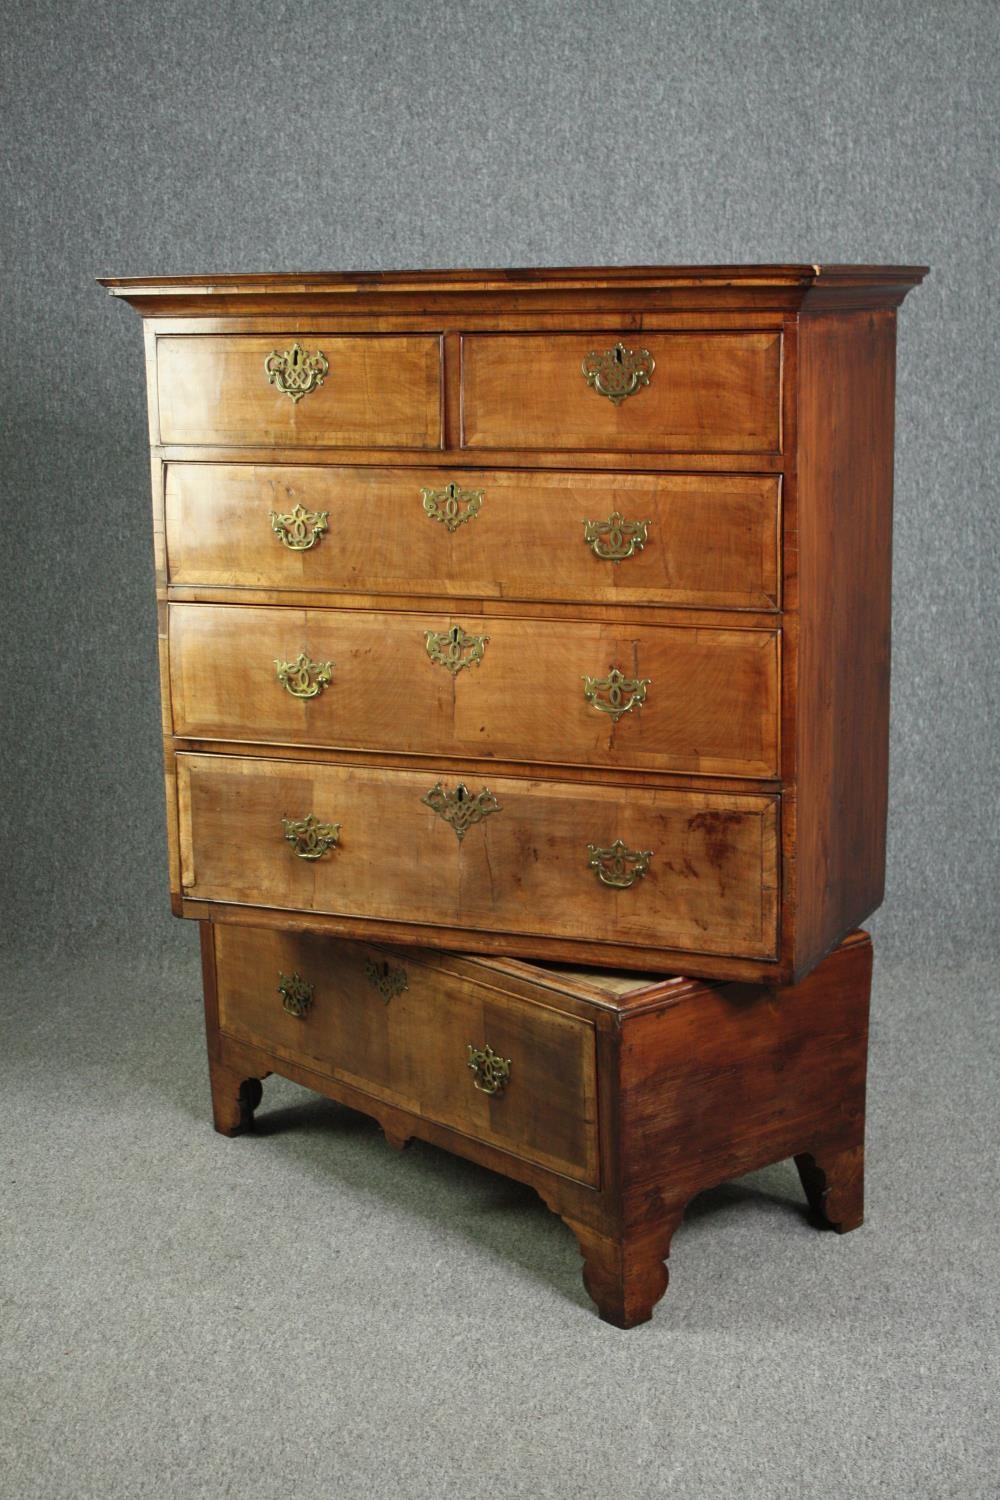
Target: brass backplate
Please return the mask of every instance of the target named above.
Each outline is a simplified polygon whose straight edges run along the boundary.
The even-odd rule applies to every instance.
[[[485,494],[484,490],[461,489],[454,481],[441,489],[423,488],[421,492],[423,508],[428,517],[442,523],[451,534],[479,513]]]
[[[306,981],[296,972],[289,976],[279,972],[278,992],[282,999],[283,1009],[295,1018],[303,1018],[312,1006],[314,995],[314,985]]]
[[[308,511],[297,503],[290,511],[283,513],[269,511],[272,530],[286,548],[292,551],[303,551],[312,549],[320,538],[328,529],[328,511]]]
[[[630,850],[620,839],[606,849],[588,843],[589,865],[603,884],[616,889],[628,889],[647,873],[652,855],[650,850]]]
[[[441,782],[437,784],[420,800],[451,826],[459,842],[463,840],[469,828],[491,814],[503,810],[495,797],[485,786],[474,795],[464,783],[460,783],[451,791],[446,791]]]
[[[619,668],[611,667],[607,677],[599,679],[584,675],[584,697],[592,706],[610,716],[616,724],[620,718],[645,702],[646,692],[651,683],[651,679],[627,678]]]
[[[589,385],[617,406],[643,386],[648,386],[656,364],[647,349],[632,351],[619,342],[604,352],[592,351],[582,360],[581,370]]]
[[[392,965],[387,961],[368,958],[365,964],[365,974],[368,981],[386,1004],[407,989],[408,983],[406,969],[401,965],[397,967]]]
[[[425,646],[430,660],[444,667],[454,676],[467,667],[478,664],[482,660],[489,635],[472,635],[465,632],[460,625],[454,625],[444,632],[425,631]]]
[[[324,823],[318,819],[311,813],[299,821],[282,817],[283,837],[293,848],[298,857],[310,861],[319,859],[329,851],[337,847],[340,833],[340,824]]]
[[[284,661],[276,658],[274,664],[277,679],[291,696],[304,700],[315,698],[331,682],[334,662],[315,662],[304,652],[300,652],[296,661]]]
[[[584,540],[598,559],[618,563],[631,557],[642,550],[648,538],[648,530],[651,524],[650,520],[627,521],[622,513],[615,511],[604,521],[583,519]]]
[[[268,381],[295,403],[314,390],[321,386],[329,370],[329,364],[324,354],[318,350],[310,354],[296,342],[288,350],[273,350],[265,359],[264,366]]]
[[[480,1091],[489,1095],[497,1095],[503,1092],[511,1076],[511,1059],[500,1056],[487,1044],[480,1049],[469,1043],[467,1053],[467,1064],[474,1074],[474,1086]]]

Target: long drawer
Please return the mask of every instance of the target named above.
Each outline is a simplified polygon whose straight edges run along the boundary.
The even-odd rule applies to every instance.
[[[659,769],[765,778],[778,774],[778,631],[726,629],[325,609],[316,610],[178,603],[170,608],[170,668],[175,732],[181,737],[455,756]]]
[[[160,442],[165,444],[238,446],[271,444],[295,446],[435,448],[441,443],[441,339],[434,334],[345,336],[318,332],[300,336],[290,333],[214,335],[163,334],[156,339],[156,384]]]
[[[180,463],[166,466],[165,499],[168,581],[177,587],[303,589],[508,599],[611,602],[771,610],[779,599],[779,477],[763,475],[675,475],[263,465]]]
[[[430,966],[411,950],[383,949],[366,944],[218,924],[214,930],[220,1028],[224,1033],[349,1084],[360,1091],[592,1185],[599,1175],[594,1027],[590,1022],[544,1005],[528,1003],[494,986],[475,984],[449,968],[447,955],[436,956]]]
[[[571,334],[471,334],[462,339],[462,446],[479,449],[603,450],[631,452],[778,453],[781,449],[781,334],[776,331],[691,332],[660,333],[637,330],[615,339],[606,332]]]
[[[182,894],[190,899],[490,932],[528,934],[767,958],[776,954],[778,798],[753,794],[722,794],[497,778],[467,786],[434,773],[184,753],[176,755]]]

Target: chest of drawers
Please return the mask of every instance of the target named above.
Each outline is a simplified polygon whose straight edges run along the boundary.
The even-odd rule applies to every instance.
[[[463,951],[465,986],[505,984],[518,960],[703,978],[681,1020],[666,989],[655,999],[661,1037],[707,1058],[717,1038],[695,1035],[687,1018],[712,1014],[706,995],[765,995],[828,997],[847,973],[855,1084],[835,1100],[841,1125],[811,1129],[853,1183],[859,1142],[860,939],[847,937],[882,900],[886,809],[895,311],[923,267],[767,266],[106,280],[144,317],[173,910],[205,923],[210,1042],[217,1123],[237,1129],[267,1061],[351,1101],[357,1091],[396,1135],[432,1129],[489,1162],[528,1163],[536,1185],[592,1245],[590,1282],[614,1322],[647,1316],[665,1235],[687,1190],[764,1160],[760,1150],[719,1148],[711,1166],[649,1179],[619,1169],[632,1115],[662,1096],[590,1043],[608,1026],[633,1060],[648,1023],[592,991],[559,1009],[539,997],[541,969],[518,974],[536,987],[513,1012],[545,1065],[517,1067],[518,1087],[494,1118],[434,1071],[469,1027],[469,997],[399,1005],[392,1040],[351,1036],[343,1006],[318,1044],[301,1024],[281,1034],[252,1020],[302,943],[325,974],[400,944],[433,967],[443,950]],[[643,1242],[641,1289],[628,1303],[629,1245]],[[425,1097],[411,1086],[415,1058],[438,1080]],[[733,1050],[759,1043],[736,1024],[719,1031]],[[708,1118],[689,1086],[675,1107]],[[272,976],[257,995],[245,981],[256,969]]]
[[[109,280],[145,317],[173,900],[179,914],[218,921],[303,925],[333,935],[775,984],[802,977],[881,901],[885,838],[895,309],[921,268],[774,267]]]

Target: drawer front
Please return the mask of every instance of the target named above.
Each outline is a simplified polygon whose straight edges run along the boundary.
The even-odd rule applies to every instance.
[[[157,340],[156,368],[160,438],[163,444],[436,448],[441,443],[441,340],[435,335],[349,337],[320,333],[275,335],[160,335]],[[298,376],[283,374],[293,349],[302,348],[304,360],[319,361],[313,372]],[[321,374],[322,382],[307,388]]]
[[[473,982],[407,950],[381,949],[367,944],[217,925],[215,935],[220,1025],[223,1032],[346,1083],[370,1095],[582,1181],[598,1183],[598,1151],[594,1029],[589,1022]],[[484,1092],[494,1081],[469,1067],[469,1047],[481,1052],[489,1047],[510,1067],[495,1093]]]
[[[170,608],[170,662],[175,733],[182,737],[403,752],[434,756],[465,756],[768,777],[777,775],[778,699],[778,632],[768,631],[358,611],[174,603]],[[304,655],[315,669],[289,685],[314,696],[298,697],[279,678],[280,666],[298,663]],[[465,634],[453,644],[447,633],[454,628]]]
[[[471,335],[464,337],[462,375],[463,447],[483,449],[602,450],[630,452],[777,453],[781,447],[781,336],[779,332],[649,333],[638,331],[620,336],[626,355],[649,354],[648,384],[639,384],[633,393],[614,401],[600,390],[601,378],[590,381],[582,366],[595,367],[590,356],[612,355],[617,340],[610,333],[534,335]]]
[[[392,594],[655,604],[768,610],[778,606],[779,478],[775,476],[550,473],[176,463],[167,466],[165,502],[169,582],[175,586],[335,590]]]
[[[601,941],[762,958],[776,955],[777,799],[769,796],[598,786],[508,778],[472,779],[463,798],[456,780],[424,772],[181,753],[176,757],[183,894],[193,899],[438,926],[582,940],[598,947]]]

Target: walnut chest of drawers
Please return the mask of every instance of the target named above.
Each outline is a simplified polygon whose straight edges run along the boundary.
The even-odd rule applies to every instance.
[[[103,283],[145,318],[172,899],[176,913],[203,921],[210,979],[250,971],[269,943],[334,943],[344,964],[352,943],[481,956],[682,976],[794,992],[839,947],[882,899],[886,810],[895,310],[924,268],[787,266],[117,279]],[[221,983],[228,1022],[209,1012],[218,1121],[237,1129],[264,1056],[280,1068],[313,1069],[292,1041],[245,1033],[255,1001]],[[520,1158],[597,1196],[607,1191],[607,1141],[584,1129],[528,1144],[519,1125]],[[609,1083],[571,1025],[543,1020],[536,1039],[580,1124]],[[559,1211],[621,1249],[621,1224],[638,1222],[619,1194],[587,1217],[576,1203]],[[455,998],[411,1021],[411,1046],[433,1053],[458,1024]],[[434,1126],[500,1151],[466,1102]],[[639,1319],[623,1308],[621,1288],[603,1298],[616,1322]],[[506,1095],[506,1125],[534,1106]]]
[[[510,955],[777,983],[799,978],[878,905],[884,887],[895,309],[921,268],[775,267],[108,280],[145,318],[174,904],[182,915]]]

